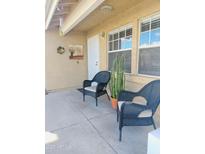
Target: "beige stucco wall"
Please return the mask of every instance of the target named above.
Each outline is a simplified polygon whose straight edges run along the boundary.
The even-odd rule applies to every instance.
[[[151,81],[157,79],[155,78],[138,76],[137,73],[137,63],[138,47],[137,45],[139,32],[139,19],[153,14],[155,13],[159,13],[160,7],[160,1],[158,0],[144,0],[143,2],[127,10],[122,10],[122,13],[119,14],[111,18],[110,18],[88,31],[87,36],[88,37],[90,37],[94,35],[99,34],[105,33],[105,37],[100,36],[100,50],[101,48],[100,55],[100,69],[105,70],[103,69],[107,69],[108,56],[107,49],[107,38],[108,32],[109,32],[115,29],[128,24],[131,24],[133,29],[132,44],[132,55],[131,70],[131,74],[126,75],[126,89],[132,90],[135,91],[142,87],[145,84]]]
[[[59,36],[59,32],[55,30],[50,30],[52,31],[46,31],[45,36],[45,67],[46,73],[45,71],[46,81],[46,88],[49,90],[59,89],[66,88],[72,88],[81,87],[82,85],[82,81],[87,78],[87,60],[86,47],[86,35],[83,33],[77,33],[72,32],[67,35],[63,37]],[[84,51],[85,51],[85,55],[84,60],[70,60],[69,57],[68,46],[71,45],[83,45]],[[57,51],[58,46],[63,46],[67,51],[63,54],[58,54]]]

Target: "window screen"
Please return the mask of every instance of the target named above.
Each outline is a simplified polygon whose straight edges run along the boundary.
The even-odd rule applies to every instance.
[[[155,16],[140,22],[140,30],[139,49],[139,53],[138,70],[138,74],[153,76],[160,76],[160,18]]]
[[[111,70],[112,66],[114,60],[117,55],[124,55],[125,57],[125,72],[127,73],[131,73],[131,57],[132,39],[132,28],[128,27],[122,28],[120,28],[117,32],[116,29],[114,33],[110,33],[108,37],[108,69]]]
[[[118,52],[113,52],[109,53],[109,61],[108,66],[110,71],[112,69],[112,65],[114,60],[117,56],[118,55],[124,55],[125,57],[125,61],[124,68],[126,73],[131,73],[131,50],[126,50],[128,51]]]
[[[160,76],[160,47],[155,47],[157,48],[148,48],[140,49],[139,56],[139,60],[138,73],[141,74],[149,75],[154,76]]]

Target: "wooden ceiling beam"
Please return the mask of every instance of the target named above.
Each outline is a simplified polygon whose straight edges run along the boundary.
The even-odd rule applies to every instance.
[[[61,33],[64,35],[70,31],[79,23],[85,18],[101,4],[106,0],[83,0],[81,1],[80,1],[78,5],[76,7],[64,21],[63,24],[60,29]]]
[[[48,9],[46,17],[47,17],[46,19],[45,26],[46,31],[47,30],[51,21],[52,18],[55,12],[57,6],[59,2],[59,0],[54,0],[49,2],[51,3],[49,8],[50,9]]]
[[[60,16],[65,15],[69,13],[68,11],[63,11],[61,12],[55,13],[54,16]]]
[[[69,6],[75,4],[77,4],[77,2],[67,2],[65,3],[59,3],[58,5],[59,7],[64,6]]]

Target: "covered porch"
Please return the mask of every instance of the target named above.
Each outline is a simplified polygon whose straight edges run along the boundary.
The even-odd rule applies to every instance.
[[[137,126],[123,127],[122,142],[119,141],[119,124],[117,121],[116,111],[111,107],[111,103],[108,99],[106,95],[99,97],[97,108],[95,105],[95,99],[87,95],[84,103],[83,98],[83,94],[77,89],[81,88],[85,79],[91,79],[100,71],[111,71],[111,67],[114,60],[117,55],[124,55],[125,59],[125,90],[137,92],[149,82],[160,79],[160,2],[157,0],[119,0],[62,0],[48,1],[46,6],[45,58],[46,78],[46,87],[48,94],[46,96],[46,131],[50,132],[57,135],[58,139],[54,142],[46,144],[46,154],[67,154],[65,153],[86,154],[110,154],[114,153],[123,154],[147,154],[148,150],[148,136],[149,132],[154,131],[153,126]],[[160,128],[159,107],[154,117],[157,128]],[[71,50],[76,47],[81,51],[77,54]],[[109,88],[107,85],[107,89],[110,95]]]
[[[148,133],[153,130],[153,126],[142,126],[124,127],[123,132],[122,141],[120,142],[118,141],[119,135],[118,125],[116,117],[116,111],[112,109],[111,105],[106,96],[99,97],[99,104],[97,108],[95,105],[95,99],[89,96],[86,97],[86,101],[83,103],[82,97],[82,93],[77,90],[62,90],[64,91],[53,92],[46,95],[46,104],[45,108],[46,120],[46,131],[53,133],[58,135],[58,141],[46,145],[46,154],[65,154],[69,153],[82,154],[82,153],[87,154],[95,153],[100,154],[128,154],[147,154]],[[159,121],[155,116],[155,121],[158,128],[159,126]]]

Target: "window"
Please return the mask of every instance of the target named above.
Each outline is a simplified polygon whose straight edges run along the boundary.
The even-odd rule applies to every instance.
[[[124,55],[125,57],[125,66],[124,66],[126,74],[127,73],[131,73],[131,58],[132,40],[132,29],[130,26],[126,26],[114,31],[109,33],[108,38],[108,69],[111,70],[112,66],[112,64],[114,60],[117,55]]]
[[[139,51],[138,70],[138,74],[152,76],[160,76],[160,20],[159,16],[154,16],[140,22],[140,32],[139,47]]]

